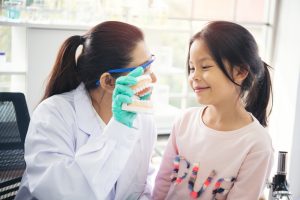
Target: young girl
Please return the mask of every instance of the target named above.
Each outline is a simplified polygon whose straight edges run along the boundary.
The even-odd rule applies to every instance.
[[[271,85],[268,65],[263,62],[258,54],[258,47],[252,35],[243,27],[234,23],[222,21],[211,22],[201,31],[192,37],[189,45],[188,64],[189,83],[194,92],[199,103],[206,106],[197,108],[190,108],[175,122],[172,131],[156,180],[153,196],[155,200],[160,199],[180,200],[187,199],[198,199],[209,200],[213,199],[250,200],[258,200],[263,190],[271,168],[273,159],[273,150],[270,137],[266,131],[267,121],[266,111],[269,100]]]

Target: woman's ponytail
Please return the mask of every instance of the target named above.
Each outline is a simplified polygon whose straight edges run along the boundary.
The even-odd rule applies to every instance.
[[[83,44],[83,36],[72,36],[67,39],[61,46],[51,73],[50,74],[49,78],[44,95],[42,99],[43,100],[56,94],[60,94],[71,90],[76,88],[80,84],[80,80],[76,68],[76,62],[75,58],[76,50],[79,45]]]
[[[267,125],[267,110],[270,98],[272,94],[271,78],[270,77],[269,68],[270,66],[264,62],[263,61],[264,68],[263,66],[264,71],[261,77],[257,78],[254,79],[254,82],[247,95],[245,103],[246,103],[246,110],[252,113],[265,128]]]
[[[76,88],[80,83],[84,84],[86,90],[90,91],[98,88],[97,82],[103,73],[107,72],[109,70],[127,67],[132,61],[132,52],[140,41],[144,41],[144,37],[142,31],[138,28],[132,25],[126,23],[115,21],[106,21],[95,26],[82,36],[77,35],[68,38],[62,45],[59,51],[46,87],[45,93],[42,99],[43,100],[53,95],[70,91]],[[80,52],[80,45],[82,45],[82,50],[77,59],[76,51]]]

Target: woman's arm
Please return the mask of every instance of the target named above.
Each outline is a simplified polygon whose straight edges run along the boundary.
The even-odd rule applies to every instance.
[[[150,147],[151,147],[149,159],[149,165],[147,177],[145,189],[143,194],[140,199],[142,200],[151,199],[153,189],[153,185],[155,176],[155,168],[152,163],[152,157],[154,149],[157,139],[157,130],[155,124],[153,117],[151,120],[151,125],[145,129],[148,130],[150,129],[150,143],[151,143]]]
[[[104,199],[107,197],[114,186],[116,181],[123,169],[138,137],[137,130],[128,127],[114,120],[109,123],[104,130],[105,134],[91,135],[87,142],[83,145],[75,152],[76,141],[75,132],[76,127],[73,127],[64,120],[60,111],[56,107],[47,105],[39,108],[32,118],[25,145],[25,158],[27,166],[27,175],[30,192],[38,199],[46,200],[59,199]]]

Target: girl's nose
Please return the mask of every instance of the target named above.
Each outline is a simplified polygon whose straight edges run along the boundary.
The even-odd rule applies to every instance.
[[[200,80],[202,76],[202,73],[197,71],[192,72],[194,73],[190,73],[190,75],[189,75],[192,80]]]

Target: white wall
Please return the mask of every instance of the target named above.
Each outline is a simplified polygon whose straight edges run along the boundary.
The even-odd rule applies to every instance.
[[[278,1],[280,4],[280,12],[277,36],[275,45],[274,64],[274,104],[270,124],[270,134],[271,134],[276,152],[280,151],[288,151],[289,160],[288,161],[288,178],[291,186],[291,190],[294,195],[293,197],[300,197],[300,135],[299,137],[300,131],[300,107],[299,103],[300,99],[300,85],[299,81],[300,69],[300,27],[299,23],[300,15],[300,0],[291,0],[285,1]],[[277,170],[277,154],[276,154],[274,166]]]
[[[300,81],[298,81],[298,86],[297,99],[295,111],[296,115],[295,116],[295,123],[293,133],[292,145],[291,152],[290,171],[289,178],[291,186],[291,190],[296,198],[300,200]],[[299,72],[298,77],[300,77],[300,73]]]
[[[40,101],[44,91],[47,78],[55,61],[56,56],[60,47],[64,40],[73,35],[81,35],[86,31],[82,30],[67,30],[48,28],[36,28],[29,27],[27,30],[27,53],[28,59],[27,88],[27,98],[30,114]]]

